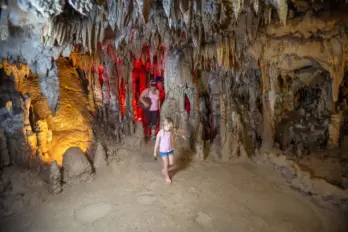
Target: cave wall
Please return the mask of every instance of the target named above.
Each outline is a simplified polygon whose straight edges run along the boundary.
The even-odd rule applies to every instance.
[[[2,82],[1,100],[2,118],[1,122],[6,136],[7,146],[12,163],[25,166],[35,166],[36,161],[49,162],[56,160],[59,165],[62,163],[62,155],[69,147],[78,146],[85,152],[89,146],[92,139],[91,117],[87,107],[87,94],[83,91],[83,87],[79,79],[76,71],[69,62],[62,58],[57,63],[59,69],[60,85],[60,106],[55,115],[52,114],[47,101],[40,88],[40,77],[32,74],[28,66],[23,64],[16,66],[4,61],[0,67],[3,70],[1,78]],[[9,110],[5,107],[11,102],[12,106]]]
[[[135,133],[135,98],[133,92],[132,70],[136,62],[155,64],[155,57],[161,62],[157,71],[164,69],[166,98],[161,111],[161,120],[166,116],[173,117],[178,128],[190,134],[190,140],[184,145],[195,150],[203,150],[216,160],[228,161],[241,156],[251,156],[256,149],[268,150],[278,147],[301,156],[317,149],[339,147],[345,134],[346,101],[345,88],[345,69],[348,58],[347,28],[348,21],[344,15],[347,5],[343,0],[334,4],[329,1],[213,1],[125,1],[115,2],[110,0],[93,3],[89,1],[51,1],[51,5],[43,1],[1,1],[2,11],[0,25],[3,29],[0,44],[1,50],[0,55],[8,65],[25,66],[27,74],[12,74],[16,84],[15,89],[23,95],[26,91],[21,89],[28,85],[22,75],[35,76],[40,90],[50,111],[42,110],[40,118],[48,122],[38,126],[45,133],[52,133],[52,151],[59,150],[54,134],[61,134],[81,128],[75,135],[81,138],[81,144],[77,142],[66,143],[80,146],[87,151],[86,144],[92,140],[91,129],[103,139],[124,143]],[[73,127],[72,122],[62,123],[65,113],[68,117],[83,118]],[[75,97],[84,100],[76,106],[75,112],[69,111],[69,100],[76,102]],[[185,95],[191,106],[190,116],[185,112]],[[38,111],[43,107],[36,107],[38,97],[31,97],[32,107]],[[69,60],[58,61],[61,54]],[[119,88],[124,82],[124,89]]]

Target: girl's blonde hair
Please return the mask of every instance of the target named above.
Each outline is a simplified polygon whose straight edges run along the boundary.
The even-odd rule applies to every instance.
[[[169,117],[165,117],[164,122],[165,124],[166,122],[169,126],[171,130],[174,126],[174,122],[173,119]]]

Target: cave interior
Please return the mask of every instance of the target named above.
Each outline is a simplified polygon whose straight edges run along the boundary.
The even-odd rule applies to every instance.
[[[176,138],[174,147],[197,162],[211,162],[232,165],[242,159],[251,162],[269,162],[298,191],[317,196],[339,208],[347,211],[348,206],[348,3],[344,0],[150,0],[18,0],[14,1],[0,0],[0,150],[0,211],[8,207],[7,198],[14,194],[8,172],[14,168],[28,171],[43,179],[51,194],[59,194],[72,183],[83,182],[118,155],[120,149],[140,150],[155,144],[144,139],[146,132],[144,110],[138,106],[140,94],[148,87],[151,80],[156,81],[160,94],[160,112],[156,130],[160,129],[165,117],[172,117],[175,128],[187,135],[187,140]],[[86,165],[83,172],[74,166]]]

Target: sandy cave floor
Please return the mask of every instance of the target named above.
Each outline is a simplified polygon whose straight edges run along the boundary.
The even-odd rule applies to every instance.
[[[161,174],[161,162],[152,160],[151,146],[140,151],[115,157],[110,163],[109,167],[97,173],[93,182],[72,186],[65,186],[63,192],[56,196],[45,194],[46,190],[43,186],[32,191],[38,191],[31,194],[33,199],[41,194],[42,202],[37,202],[28,208],[23,207],[20,213],[15,213],[0,220],[1,231],[12,232],[97,232],[134,231],[242,231],[270,232],[303,231],[327,232],[348,231],[344,224],[343,216],[333,210],[325,209],[299,193],[291,189],[275,171],[246,162],[241,162],[234,164],[218,164],[207,161],[193,161],[175,175],[172,185],[166,185]]]

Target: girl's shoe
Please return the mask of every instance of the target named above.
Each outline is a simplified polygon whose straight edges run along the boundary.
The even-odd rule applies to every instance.
[[[156,136],[152,135],[151,136],[151,140],[156,140]]]

